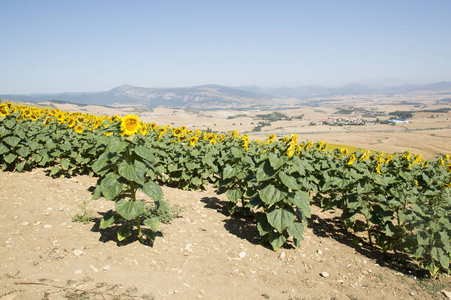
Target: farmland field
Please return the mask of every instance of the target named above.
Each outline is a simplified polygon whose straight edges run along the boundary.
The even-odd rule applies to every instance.
[[[96,179],[82,175],[66,178],[50,178],[48,169],[34,169],[25,173],[1,172],[0,204],[5,231],[12,234],[2,235],[1,246],[2,266],[0,296],[21,299],[60,299],[66,297],[110,298],[177,299],[343,299],[425,299],[444,297],[440,290],[449,289],[451,283],[449,275],[443,273],[436,279],[425,279],[426,273],[413,265],[398,262],[401,256],[370,250],[364,231],[351,235],[344,232],[338,221],[340,211],[324,212],[314,207],[299,248],[285,247],[276,252],[260,243],[259,230],[251,218],[230,215],[225,206],[227,199],[225,194],[218,195],[213,186],[208,185],[204,191],[185,191],[169,186],[162,186],[165,201],[182,208],[179,217],[161,226],[154,245],[144,246],[132,240],[118,241],[116,228],[99,229],[101,219],[114,203],[102,199],[89,201],[96,185]],[[314,121],[321,119],[350,118],[345,115],[337,115],[337,108],[330,105],[273,110],[294,118],[270,122],[258,132],[252,131],[260,121],[258,116],[272,111],[249,110],[245,111],[188,111],[164,108],[135,112],[133,108],[109,109],[86,105],[82,110],[94,114],[124,115],[137,112],[144,121],[175,127],[185,125],[189,128],[224,132],[235,129],[256,139],[265,140],[270,133],[283,137],[295,132],[299,134],[299,141],[321,141],[391,153],[409,150],[430,160],[440,154],[449,154],[450,132],[449,111],[431,114],[423,111],[448,108],[448,103],[444,104],[427,95],[420,99],[425,103],[414,108],[423,112],[416,112],[408,124],[342,125],[309,125]],[[387,113],[406,108],[394,103],[396,99],[382,99],[387,102],[371,103]],[[92,211],[95,221],[84,225],[70,220],[81,211]],[[351,110],[364,107],[366,102],[341,98]],[[81,111],[79,106],[64,104],[59,109],[67,111]],[[148,200],[142,192],[137,197]],[[372,124],[373,116],[366,121]]]

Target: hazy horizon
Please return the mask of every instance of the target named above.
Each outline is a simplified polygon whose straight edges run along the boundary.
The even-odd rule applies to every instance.
[[[282,2],[266,1],[229,1],[225,2],[201,1],[143,1],[73,2],[24,0],[4,2],[0,14],[4,25],[0,29],[1,46],[0,51],[0,94],[23,94],[106,91],[123,84],[140,87],[188,87],[209,84],[215,84],[233,87],[251,85],[276,88],[314,85],[337,87],[355,83],[370,87],[406,84],[425,84],[451,80],[451,1],[441,0],[432,2],[403,0],[370,2],[364,1],[338,1],[307,2],[290,0]]]

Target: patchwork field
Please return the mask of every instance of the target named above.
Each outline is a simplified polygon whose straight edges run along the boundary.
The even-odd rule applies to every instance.
[[[227,198],[225,194],[218,195],[211,184],[204,191],[187,191],[163,185],[164,200],[180,208],[180,214],[168,224],[162,224],[154,244],[145,246],[134,240],[117,241],[117,228],[99,229],[100,221],[105,213],[112,208],[114,202],[102,199],[90,201],[97,180],[84,175],[70,178],[51,178],[46,169],[34,169],[26,173],[0,172],[0,214],[5,234],[0,237],[0,299],[270,299],[447,299],[451,284],[451,276],[445,273],[432,280],[412,262],[400,263],[400,256],[371,249],[365,240],[366,232],[357,232],[355,236],[345,232],[339,226],[339,212],[324,212],[317,207],[312,207],[312,215],[304,232],[304,239],[299,248],[286,247],[276,252],[261,243],[257,227],[251,218],[231,216],[226,209]],[[264,109],[194,111],[168,108],[113,108],[98,106],[81,106],[70,104],[51,104],[63,110],[71,112],[78,111],[94,114],[120,115],[135,114],[145,121],[175,127],[184,125],[188,128],[224,132],[236,129],[242,134],[248,133],[250,138],[263,140],[273,133],[281,137],[295,133],[299,134],[299,141],[324,141],[331,144],[348,145],[389,153],[403,152],[409,149],[427,159],[432,158],[441,153],[450,153],[451,139],[450,102],[442,95],[431,94],[412,94],[387,97],[339,97],[326,101],[317,98],[314,106],[308,103],[300,107]],[[383,124],[396,111],[410,112],[409,123]],[[91,211],[95,220],[86,224],[71,221],[75,215]],[[284,116],[281,120],[265,120],[264,116],[276,112]],[[335,122],[362,122],[366,125],[355,125]],[[138,197],[149,200],[142,192]],[[257,131],[260,122],[266,123]],[[327,120],[333,124],[319,124]],[[371,111],[374,115],[365,117]]]

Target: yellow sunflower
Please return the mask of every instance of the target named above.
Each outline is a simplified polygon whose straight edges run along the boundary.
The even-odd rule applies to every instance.
[[[147,133],[147,126],[141,126],[140,132],[142,135],[146,135]]]
[[[347,165],[351,165],[355,162],[356,158],[357,157],[353,154],[352,154],[347,164]]]
[[[80,134],[82,133],[84,128],[83,127],[82,125],[77,125],[76,127],[75,125],[74,131],[79,134]]]
[[[198,137],[196,136],[194,136],[190,138],[190,146],[194,146],[197,141],[198,141]]]
[[[8,115],[8,111],[7,107],[2,105],[1,107],[0,105],[0,116],[4,116]]]
[[[122,134],[130,136],[136,133],[140,130],[141,126],[139,119],[136,115],[132,114],[134,115],[128,115],[122,118],[121,125]]]

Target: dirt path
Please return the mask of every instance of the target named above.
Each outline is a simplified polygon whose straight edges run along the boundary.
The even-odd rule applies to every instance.
[[[316,208],[300,248],[284,249],[275,252],[260,244],[257,230],[251,219],[230,217],[224,209],[225,195],[217,195],[212,187],[204,191],[184,191],[163,186],[165,201],[185,207],[181,218],[174,219],[171,224],[161,226],[161,233],[153,246],[145,246],[133,239],[127,243],[117,243],[114,230],[98,230],[100,214],[109,210],[114,203],[102,199],[89,202],[87,208],[95,212],[97,220],[85,225],[70,220],[80,210],[79,205],[92,196],[89,189],[95,185],[96,179],[85,176],[55,179],[46,176],[42,169],[26,173],[0,172],[0,214],[2,229],[0,240],[0,299],[434,299],[446,299],[440,290],[451,286],[451,277],[443,274],[439,279],[423,284],[407,271],[400,272],[390,258],[381,261],[381,254],[368,251],[364,244],[352,245],[335,227],[330,213],[322,213]]]

